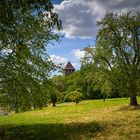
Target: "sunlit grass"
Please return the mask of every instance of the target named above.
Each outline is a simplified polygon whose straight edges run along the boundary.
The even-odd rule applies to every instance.
[[[81,103],[77,105],[73,103],[68,103],[58,104],[57,107],[53,107],[49,106],[41,110],[30,111],[22,113],[14,114],[7,116],[0,116],[0,139],[29,139],[58,140],[79,140],[102,139],[118,139],[116,140],[125,139],[133,139],[140,140],[140,109],[138,108],[128,107],[129,99],[121,98],[123,99],[109,99],[104,102],[101,100],[91,100],[79,102]]]

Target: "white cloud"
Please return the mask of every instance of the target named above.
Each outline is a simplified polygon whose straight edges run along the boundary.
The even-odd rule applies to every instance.
[[[74,62],[75,63],[71,63],[75,69],[76,66],[77,67],[78,64]]]
[[[96,34],[98,29],[96,25],[97,20],[98,20],[108,11],[117,11],[124,10],[139,11],[140,7],[140,0],[97,0],[65,0],[59,5],[55,5],[55,10],[59,15],[60,19],[62,20],[63,26],[63,31],[62,31],[65,35],[66,37],[71,38],[90,38],[95,37]]]
[[[7,55],[13,52],[12,51],[11,49],[10,49],[2,49],[0,53],[5,54],[3,55]]]
[[[55,65],[60,66],[63,68],[65,67],[69,60],[71,63],[74,67],[74,68],[79,69],[80,65],[79,67],[79,61],[78,61],[74,59],[71,61],[64,57],[54,55],[55,54],[50,55],[50,59]]]
[[[59,56],[57,56],[53,54],[51,55],[50,56],[50,60],[52,60],[55,65],[62,65],[62,66],[66,64],[68,60],[67,59],[67,58]]]
[[[86,52],[79,49],[74,49],[73,52],[74,57],[77,57],[75,58],[80,59],[84,57],[85,53]]]

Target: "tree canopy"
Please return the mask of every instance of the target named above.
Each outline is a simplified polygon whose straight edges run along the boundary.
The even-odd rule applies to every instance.
[[[61,22],[58,18],[58,14],[53,11],[53,3],[49,0],[34,0],[30,1],[30,0],[23,1],[15,0],[11,1],[7,0],[2,0],[4,1],[0,1],[0,60],[0,104],[3,106],[7,106],[11,109],[17,112],[21,109],[22,110],[31,108],[33,105],[41,107],[45,103],[48,81],[49,74],[52,69],[53,71],[54,65],[50,60],[48,55],[46,52],[46,47],[50,40],[58,40],[58,36],[53,31],[54,28],[61,29]]]
[[[138,105],[136,96],[139,95],[140,91],[140,36],[140,15],[139,13],[135,14],[130,12],[127,13],[123,12],[121,13],[108,13],[99,21],[97,23],[100,27],[99,31],[97,35],[96,47],[91,47],[85,48],[86,53],[87,51],[87,57],[89,53],[90,54],[90,58],[92,58],[92,63],[96,66],[96,70],[94,74],[96,76],[93,78],[97,79],[96,83],[97,85],[101,85],[101,90],[103,86],[103,90],[108,91],[116,90],[120,92],[120,94],[122,94],[126,96],[130,96],[130,105]]]

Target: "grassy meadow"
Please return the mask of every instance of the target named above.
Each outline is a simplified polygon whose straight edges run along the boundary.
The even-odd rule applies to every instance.
[[[81,101],[77,106],[73,103],[67,103],[59,104],[55,107],[50,106],[42,109],[43,110],[37,110],[25,112],[24,113],[12,114],[8,116],[0,116],[0,140],[95,140],[105,140],[140,140],[140,111],[139,107],[136,108],[128,106],[129,102],[129,99],[122,98],[120,99],[108,99],[104,102],[101,100],[95,100]]]

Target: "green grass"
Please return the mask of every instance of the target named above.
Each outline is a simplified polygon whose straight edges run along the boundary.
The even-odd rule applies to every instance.
[[[54,108],[50,106],[45,108],[41,110],[30,111],[22,113],[14,114],[7,116],[0,116],[0,140],[40,140],[90,140],[94,139],[125,140],[133,139],[140,140],[140,111],[139,107],[137,108],[127,106],[129,103],[129,99],[121,99],[109,99],[104,102],[101,100],[93,100],[83,101],[79,103],[81,104],[76,105],[72,103],[67,103],[59,104]]]

